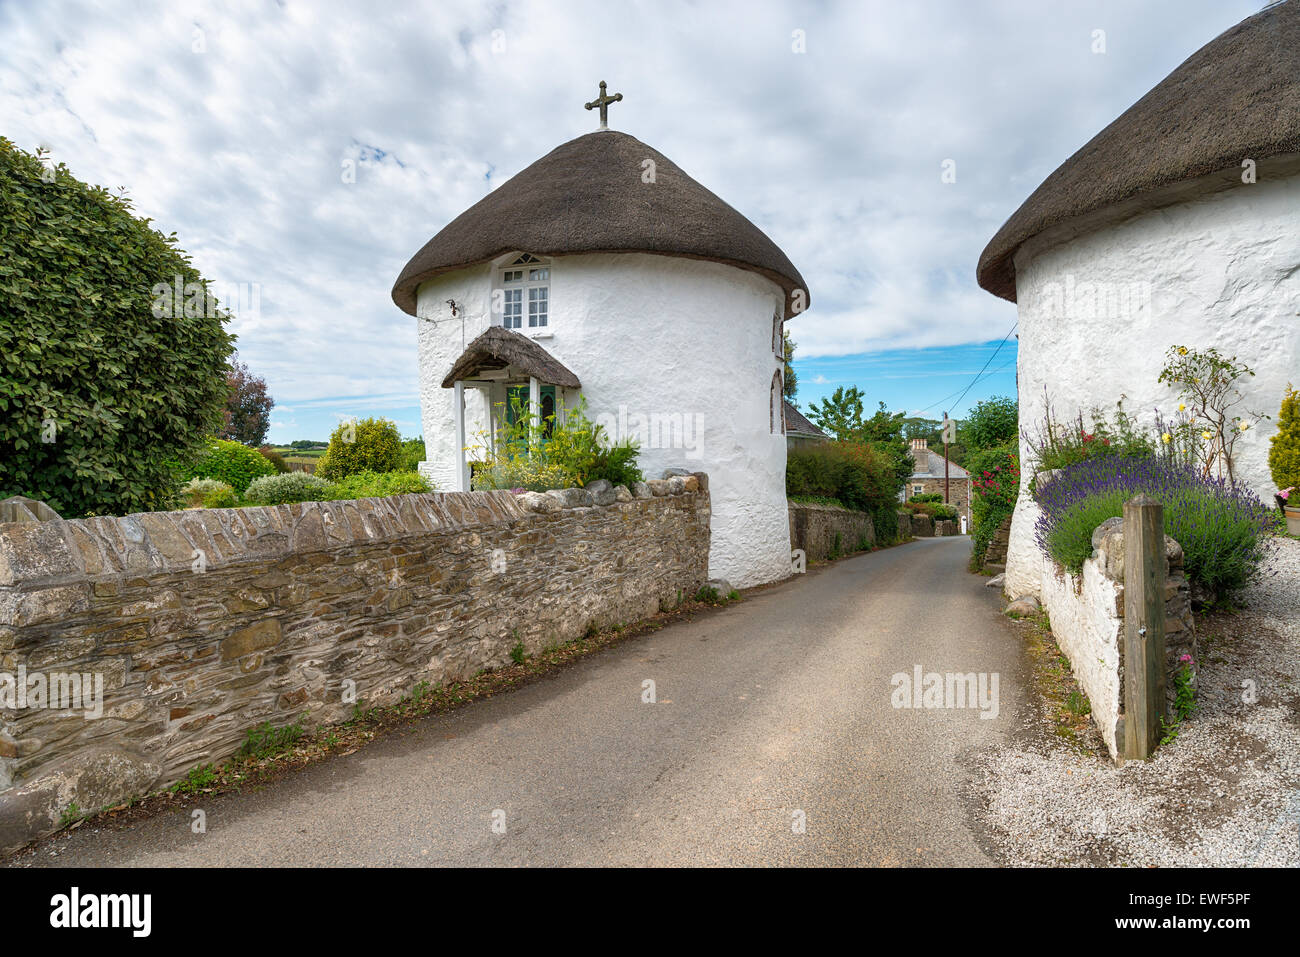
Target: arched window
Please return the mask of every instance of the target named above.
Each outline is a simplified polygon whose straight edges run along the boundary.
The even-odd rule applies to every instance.
[[[770,390],[770,427],[772,434],[785,434],[782,372],[778,370],[773,375]]]

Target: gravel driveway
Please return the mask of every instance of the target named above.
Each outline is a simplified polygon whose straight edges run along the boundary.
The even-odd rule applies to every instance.
[[[1198,620],[1201,654],[1199,710],[1172,743],[1161,748],[1151,762],[1133,762],[1116,769],[1103,754],[1083,754],[1043,735],[1030,746],[988,748],[976,758],[977,774],[973,787],[998,855],[1010,864],[1164,866],[1300,866],[1300,541],[1282,538],[1267,574],[1241,598],[1241,612]]]

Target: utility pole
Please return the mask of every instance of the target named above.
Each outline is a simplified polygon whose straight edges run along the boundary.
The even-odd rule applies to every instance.
[[[945,471],[944,492],[944,500],[945,504],[949,504],[949,457],[950,421],[947,410],[945,410],[943,424],[944,456]]]

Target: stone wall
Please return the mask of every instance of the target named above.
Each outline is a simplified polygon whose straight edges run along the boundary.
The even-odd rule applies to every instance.
[[[874,546],[876,539],[871,516],[864,512],[826,505],[790,502],[789,507],[789,520],[791,548],[804,550],[808,561],[819,561],[841,556],[860,550],[863,542]]]
[[[1118,756],[1122,738],[1120,724],[1123,714],[1124,557],[1122,519],[1111,519],[1099,526],[1093,535],[1094,555],[1085,562],[1078,576],[1067,573],[1051,559],[1041,555],[1041,603],[1049,615],[1053,637],[1070,661],[1074,676],[1090,701],[1092,716],[1113,759]],[[1167,538],[1166,632],[1167,706],[1173,705],[1173,675],[1180,669],[1179,657],[1186,653],[1198,658],[1188,582],[1182,572],[1183,552],[1175,540]]]
[[[51,830],[70,804],[88,812],[175,782],[192,768],[232,756],[254,726],[333,723],[350,717],[349,686],[366,705],[391,703],[408,695],[417,682],[442,683],[507,663],[517,642],[530,651],[581,636],[588,629],[641,619],[694,594],[707,578],[710,511],[707,477],[699,474],[625,488],[518,494],[507,492],[436,493],[354,501],[0,524],[0,673],[15,676],[84,674],[102,682],[102,714],[21,705],[0,711],[0,849],[10,849]]]
[[[971,481],[969,477],[958,478],[954,477],[949,480],[946,504],[956,509],[960,516],[965,516],[969,524],[971,513]],[[943,478],[926,478],[914,476],[907,481],[907,494],[909,498],[917,494],[935,494],[942,495],[946,492]]]

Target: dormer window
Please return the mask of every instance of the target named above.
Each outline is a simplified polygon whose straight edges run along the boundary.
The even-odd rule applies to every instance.
[[[505,329],[544,331],[549,327],[549,266],[530,254],[523,254],[503,268],[501,274],[501,287],[503,292],[502,313],[502,324]]]

